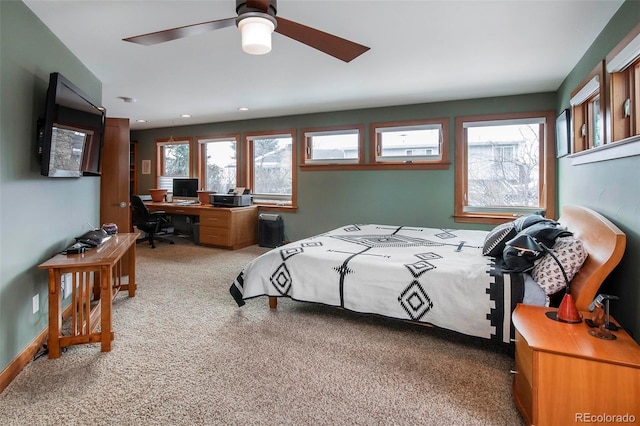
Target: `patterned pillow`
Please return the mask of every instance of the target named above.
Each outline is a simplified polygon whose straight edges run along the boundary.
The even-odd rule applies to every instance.
[[[581,241],[572,236],[562,237],[557,239],[551,251],[557,257],[566,273],[570,282],[580,269],[588,255]],[[547,254],[540,259],[536,261],[532,274],[533,279],[538,283],[545,292],[547,296],[547,306],[549,303],[549,296],[565,288],[566,284],[562,272],[553,257]]]
[[[482,254],[488,256],[497,257],[501,255],[505,247],[506,242],[513,238],[517,234],[513,221],[498,225],[485,236]]]

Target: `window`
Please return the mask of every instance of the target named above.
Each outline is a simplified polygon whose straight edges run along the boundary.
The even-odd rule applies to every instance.
[[[435,120],[426,120],[382,123],[371,123],[370,128],[370,134],[372,138],[371,157],[371,163],[381,165],[395,165],[399,168],[435,168],[448,168],[449,161],[448,154],[448,119],[437,119]]]
[[[325,169],[351,164],[359,164],[363,163],[364,153],[364,127],[361,125],[354,125],[350,126],[341,126],[303,130],[304,140],[301,166],[312,166],[317,169],[320,166],[325,166]]]
[[[546,209],[547,217],[555,217],[555,202],[551,191],[554,186],[554,126],[555,120],[553,112],[535,113],[504,114],[492,116],[460,117],[456,118],[456,136],[455,219],[461,222],[474,222],[497,223],[515,215]]]
[[[282,131],[253,133],[245,134],[249,162],[247,183],[254,195],[254,203],[272,205],[287,207],[296,207],[296,157],[294,149],[295,130]]]
[[[493,160],[495,164],[499,164],[508,163],[514,161],[515,152],[517,147],[511,144],[505,145],[495,144],[493,147]]]
[[[640,135],[640,22],[631,31],[606,57],[606,70],[610,75],[611,141],[614,142],[634,136]]]
[[[604,92],[604,82],[603,63],[598,65],[576,89],[572,93],[570,103],[572,107],[573,127],[573,133],[574,139],[573,152],[578,152],[603,145],[605,141],[604,123],[605,103],[601,96]]]
[[[175,139],[172,137],[167,140],[157,140],[156,145],[157,163],[160,167],[157,167],[157,188],[172,191],[174,178],[180,178],[191,177],[190,138],[185,138]]]
[[[208,191],[215,191],[219,193],[227,193],[229,189],[237,187],[238,159],[238,145],[239,135],[234,134],[230,135],[222,135],[198,139],[198,172],[201,187]]]

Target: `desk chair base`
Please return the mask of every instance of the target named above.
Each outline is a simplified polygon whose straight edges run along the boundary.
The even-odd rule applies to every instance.
[[[166,242],[170,244],[175,244],[175,242],[167,238],[157,234],[152,235],[148,233],[144,233],[146,234],[142,237],[137,239],[136,242],[138,244],[143,242],[148,241],[152,249],[156,248],[155,244],[156,240],[158,242]]]

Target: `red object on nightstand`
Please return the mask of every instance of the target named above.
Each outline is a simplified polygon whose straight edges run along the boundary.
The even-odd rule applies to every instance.
[[[568,290],[563,298],[558,310],[557,315],[557,319],[560,321],[570,323],[578,323],[582,321],[581,317],[576,307],[575,301]]]

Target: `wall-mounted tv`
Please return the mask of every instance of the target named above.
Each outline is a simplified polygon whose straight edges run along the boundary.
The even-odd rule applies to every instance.
[[[38,120],[38,152],[41,157],[41,175],[51,177],[66,177],[99,176],[101,152],[104,134],[106,111],[76,86],[59,73],[51,73],[47,92],[44,117]]]

